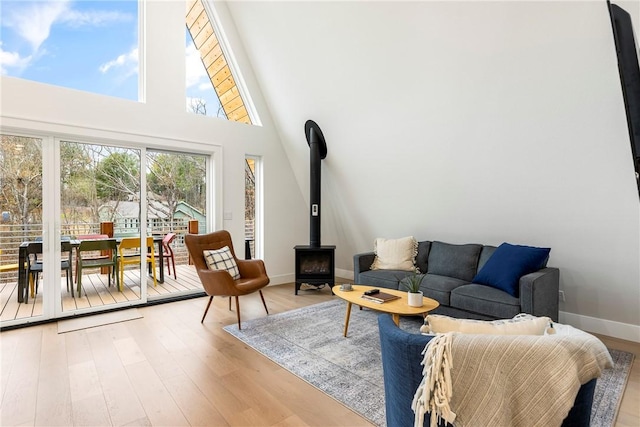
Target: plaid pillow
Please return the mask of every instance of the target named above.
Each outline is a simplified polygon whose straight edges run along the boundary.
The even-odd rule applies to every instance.
[[[240,278],[240,273],[234,258],[228,246],[226,246],[218,250],[207,250],[203,251],[203,254],[208,267],[211,270],[226,270],[232,277],[235,280]]]

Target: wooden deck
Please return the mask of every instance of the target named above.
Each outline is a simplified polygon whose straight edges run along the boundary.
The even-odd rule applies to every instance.
[[[114,282],[108,287],[108,275],[92,274],[84,275],[82,282],[83,289],[82,296],[78,297],[74,287],[75,297],[71,297],[71,293],[67,292],[64,274],[61,280],[63,312],[93,307],[106,306],[117,303],[129,301],[136,301],[140,299],[140,282],[139,271],[133,270],[125,270],[123,291],[119,292]],[[0,321],[6,321],[27,318],[41,315],[43,311],[43,291],[42,284],[34,300],[30,297],[27,304],[17,302],[17,282],[13,282],[0,285]],[[164,283],[159,283],[154,288],[152,277],[147,277],[148,295],[148,300],[160,298],[190,291],[203,289],[193,265],[177,265],[177,280],[165,270]]]

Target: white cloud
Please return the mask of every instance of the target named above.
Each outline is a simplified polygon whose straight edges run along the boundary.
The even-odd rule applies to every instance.
[[[95,27],[115,22],[123,22],[131,20],[133,18],[131,15],[122,13],[117,11],[90,11],[82,12],[75,10],[69,10],[67,13],[60,17],[60,22],[67,24],[72,27],[78,27],[87,25]]]
[[[11,74],[19,74],[29,64],[32,59],[31,55],[25,57],[21,57],[19,53],[6,51],[2,47],[2,41],[0,41],[0,74],[4,75],[8,73],[8,68],[17,69],[19,72]]]
[[[139,60],[138,48],[136,47],[131,50],[130,52],[120,55],[115,59],[103,64],[99,67],[100,72],[104,74],[108,72],[113,69],[123,70],[127,76],[137,72]]]
[[[130,15],[115,11],[102,11],[96,10],[80,11],[72,9],[71,0],[56,0],[54,1],[34,1],[12,2],[12,9],[7,11],[7,19],[2,24],[7,27],[13,29],[16,33],[30,44],[33,52],[37,52],[41,45],[49,36],[53,25],[57,23],[72,27],[91,26],[98,26],[113,22],[129,21],[134,18]]]
[[[69,7],[69,0],[60,0],[62,1],[44,2],[29,2],[19,3],[25,7],[16,8],[10,11],[9,18],[3,24],[11,28],[30,44],[34,52],[38,50],[41,45],[49,36],[51,27],[55,21],[68,11]]]
[[[198,51],[192,43],[188,43],[186,47],[186,87],[187,89],[197,85],[199,89],[208,81],[208,77]],[[211,83],[207,84],[211,87]]]
[[[210,80],[209,81],[208,77],[206,81],[201,83],[198,85],[198,89],[201,91],[213,91],[213,86]]]

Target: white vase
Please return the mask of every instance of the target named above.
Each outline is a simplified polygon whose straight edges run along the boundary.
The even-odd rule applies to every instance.
[[[424,292],[420,291],[418,293],[408,292],[408,305],[412,307],[422,307],[423,305],[423,293]]]

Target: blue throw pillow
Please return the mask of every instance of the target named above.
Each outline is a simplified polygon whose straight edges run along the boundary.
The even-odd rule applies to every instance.
[[[550,252],[550,248],[542,248],[526,246],[513,245],[506,243],[502,243],[494,252],[481,269],[473,279],[473,283],[481,284],[493,287],[504,291],[515,297],[519,297],[519,280],[521,276],[534,272],[544,267]]]

